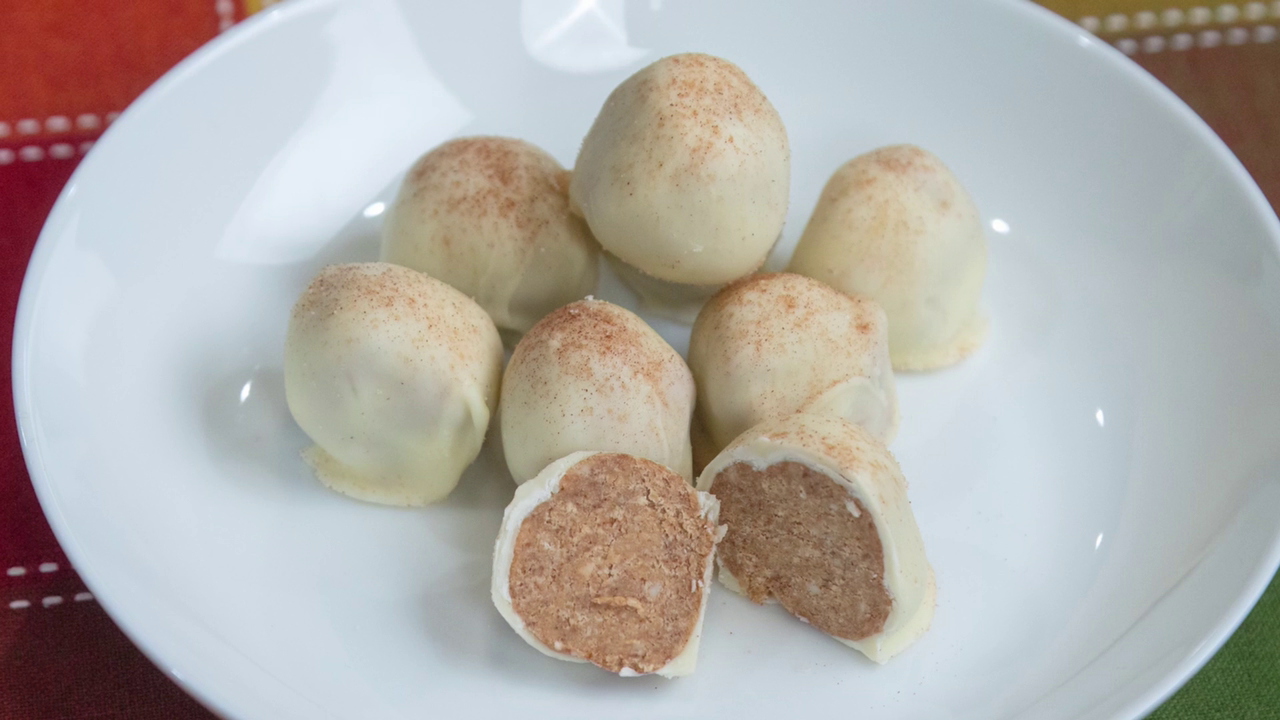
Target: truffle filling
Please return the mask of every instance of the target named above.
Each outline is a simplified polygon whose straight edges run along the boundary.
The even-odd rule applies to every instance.
[[[654,462],[623,454],[601,453],[585,459],[565,472],[557,492],[522,521],[515,541],[509,578],[512,606],[533,636],[551,649],[578,657],[611,671],[655,672],[670,663],[689,643],[701,613],[705,591],[703,579],[715,541],[715,526],[703,516],[695,492],[680,475]]]
[[[892,608],[892,599],[885,585],[883,547],[873,518],[847,488],[822,472],[797,462],[784,461],[758,469],[745,462],[734,463],[717,474],[709,490],[721,503],[719,519],[729,528],[719,547],[719,563],[733,575],[747,597],[758,604],[773,596],[789,612],[832,636],[856,641],[881,632]]]

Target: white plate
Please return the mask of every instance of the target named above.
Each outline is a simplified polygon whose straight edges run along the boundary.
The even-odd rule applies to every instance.
[[[215,710],[234,718],[582,717],[647,717],[1134,718],[1155,705],[1207,659],[1249,610],[1280,561],[1280,226],[1260,192],[1219,140],[1179,100],[1109,47],[1031,4],[942,0],[787,4],[668,0],[639,3],[528,0],[520,4],[314,0],[271,9],[198,52],[135,102],[81,165],[44,228],[24,286],[15,336],[15,402],[34,485],[65,551],[112,617],[171,676]],[[491,447],[444,505],[413,511],[363,505],[322,489],[296,455],[306,442],[282,402],[281,354],[289,306],[323,263],[376,257],[377,212],[414,156],[453,134],[502,133],[531,139],[568,164],[603,98],[626,75],[658,56],[696,48],[736,60],[769,94],[788,124],[794,151],[793,195],[784,248],[793,243],[829,174],[845,159],[880,144],[910,140],[936,151],[968,185],[992,228],[988,297],[994,333],[979,355],[946,372],[902,378],[903,426],[896,446],[940,585],[934,628],[910,650],[882,668],[784,615],[714,588],[698,674],[682,680],[628,679],[542,657],[507,628],[486,597],[492,539],[512,487]],[[682,351],[687,330],[656,323]],[[612,280],[601,294],[629,300]]]

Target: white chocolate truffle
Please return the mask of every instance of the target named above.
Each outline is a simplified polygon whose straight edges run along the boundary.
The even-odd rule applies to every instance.
[[[669,282],[698,285],[720,285],[759,269],[781,232],[789,198],[790,153],[786,133],[777,111],[740,68],[725,60],[702,54],[681,54],[660,59],[629,77],[610,94],[581,146],[570,186],[570,198],[606,250],[648,275]]]
[[[795,616],[882,664],[920,638],[930,626],[936,602],[935,579],[908,499],[906,481],[889,450],[860,427],[838,417],[796,414],[769,420],[745,432],[709,464],[699,477],[698,489],[712,493],[720,503],[719,519],[729,528],[718,549],[719,578],[724,585],[758,603],[775,600]]]
[[[385,220],[381,259],[415,269],[449,284],[476,300],[502,329],[524,332],[550,311],[593,292],[597,282],[599,249],[582,219],[568,211],[568,173],[549,154],[522,140],[499,137],[469,137],[451,140],[421,157],[410,169]]]
[[[871,300],[842,293],[814,279],[788,272],[749,276],[726,287],[705,305],[693,327],[688,360],[697,385],[697,413],[715,452],[720,450],[745,430],[769,418],[800,412],[837,415],[860,425],[887,445],[896,434],[899,416],[895,383],[889,356],[888,329],[884,311]]]
[[[531,479],[549,463],[572,452],[589,450],[628,453],[657,462],[692,480],[690,425],[695,399],[694,380],[682,357],[636,314],[608,302],[588,299],[567,305],[544,318],[517,345],[506,370],[500,405],[500,423],[505,460],[516,483]]]
[[[956,363],[980,347],[986,336],[986,320],[978,308],[986,269],[987,247],[980,215],[969,195],[947,167],[931,153],[909,144],[877,149],[847,162],[830,179],[799,242],[788,270],[821,280],[840,290],[873,298],[883,307],[888,317],[890,352],[895,370],[929,370]]]
[[[456,485],[463,471],[478,455],[498,396],[503,351],[496,327],[480,307],[452,287],[413,270],[383,262],[326,266],[313,281],[293,308],[285,344],[284,374],[287,403],[294,418],[316,445],[303,454],[325,486],[361,500],[392,505],[419,506],[444,498]]]
[[[710,582],[715,544],[724,532],[715,524],[719,505],[709,494],[697,492],[682,477],[657,463],[625,454],[577,452],[555,462],[519,488],[505,512],[495,548],[491,592],[493,603],[514,630],[531,645],[550,657],[577,662],[589,662],[626,677],[653,673],[670,678],[694,673]]]

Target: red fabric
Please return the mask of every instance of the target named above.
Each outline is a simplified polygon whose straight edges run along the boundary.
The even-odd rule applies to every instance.
[[[74,572],[61,570],[25,583],[33,603],[31,607],[17,612],[0,606],[0,720],[119,718],[123,720],[166,720],[207,719],[213,717],[147,661],[92,600],[75,601],[75,593],[84,590]],[[64,598],[61,604],[44,607],[40,599],[53,596]]]
[[[0,373],[0,406],[6,410],[0,413],[0,574],[12,567],[54,560],[65,567],[66,561],[41,513],[32,487],[27,480],[26,468],[17,439],[16,422],[12,410],[12,388],[8,359],[11,355],[14,314],[26,266],[34,241],[58,193],[76,164],[75,159],[34,162],[22,167],[0,169],[0,255],[4,260],[0,270],[0,334],[5,362]]]
[[[7,0],[0,4],[0,105],[0,120],[43,119],[56,115],[73,117],[83,112],[100,113],[122,109],[170,67],[218,33],[220,18],[215,0],[130,0],[111,2],[87,2],[83,0]]]
[[[82,144],[95,138],[107,123],[108,113],[121,110],[169,68],[216,34],[229,5],[233,20],[245,16],[239,2],[219,4],[216,0],[134,0],[96,4],[82,0],[1,0],[0,7],[0,200],[0,331],[4,353],[0,368],[0,465],[0,720],[68,719],[205,720],[213,717],[160,672],[133,646],[92,599],[60,549],[41,512],[22,459],[12,407],[10,358],[14,315],[27,260],[47,214],[83,153]]]
[[[67,561],[40,511],[21,453],[12,406],[10,358],[14,315],[27,260],[45,218],[78,161],[79,154],[69,159],[18,160],[0,168],[0,331],[6,361],[0,367],[0,407],[11,409],[0,413],[0,720],[98,718],[183,720],[212,717],[145,659],[92,600],[75,600],[86,589]],[[14,601],[30,603],[26,608],[10,608]],[[8,575],[15,568],[22,568],[22,576]],[[46,598],[59,599],[46,608]],[[0,143],[0,148],[14,148],[14,144]]]
[[[173,64],[216,34],[229,6],[215,0],[133,0],[98,4],[81,0],[0,0],[0,124],[9,134],[0,137],[0,330],[5,352],[0,367],[0,408],[12,408],[9,356],[15,308],[28,257],[49,209],[81,156],[80,144],[94,137],[94,131],[73,126],[83,112],[104,123],[107,112],[120,110]],[[90,598],[75,599],[86,590],[65,559],[40,511],[22,459],[12,411],[0,411],[0,720],[100,718],[181,720],[212,717],[148,662]],[[1280,198],[1280,41],[1275,43],[1142,55],[1136,58],[1187,100],[1234,148],[1274,204]],[[24,135],[17,126],[21,119],[37,120],[38,132]],[[74,128],[59,131],[54,116],[67,118]],[[242,19],[245,10],[235,1],[230,17]],[[22,575],[9,575],[10,568],[22,568]]]

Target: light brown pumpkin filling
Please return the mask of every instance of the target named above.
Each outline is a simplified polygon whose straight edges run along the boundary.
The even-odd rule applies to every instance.
[[[715,545],[715,526],[702,515],[696,493],[680,475],[655,462],[623,454],[601,453],[585,459],[567,470],[556,493],[524,519],[516,537],[509,577],[512,606],[532,635],[549,648],[584,659],[615,673],[626,667],[638,673],[655,672],[672,661],[689,643],[700,616],[705,589],[703,581],[707,561]]]
[[[884,583],[883,549],[874,519],[848,489],[821,472],[798,462],[783,461],[758,470],[744,461],[728,466],[716,476],[709,491],[721,502],[719,521],[729,528],[719,547],[719,562],[729,570],[751,600],[760,604],[772,596],[790,612],[830,635],[856,641],[881,632],[892,608],[892,599]]]

